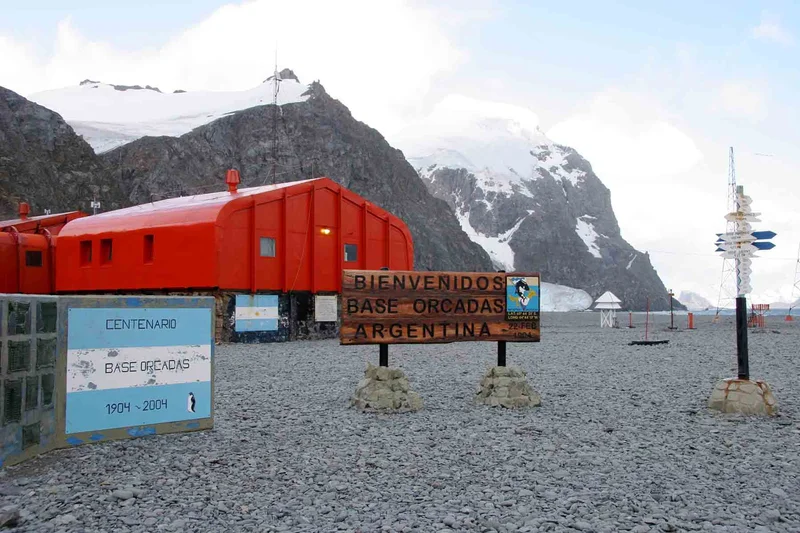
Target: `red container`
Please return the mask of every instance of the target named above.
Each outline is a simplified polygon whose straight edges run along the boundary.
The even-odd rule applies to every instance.
[[[342,269],[413,269],[413,246],[410,232],[401,220],[327,178],[235,190],[185,197],[175,198],[105,213],[73,221],[62,230],[58,237],[56,287],[58,293],[208,289],[255,292],[283,291],[340,292]]]
[[[55,292],[54,263],[56,236],[68,221],[87,216],[79,211],[60,214],[28,217],[29,206],[23,203],[20,207],[20,218],[0,222],[0,293],[48,294]]]

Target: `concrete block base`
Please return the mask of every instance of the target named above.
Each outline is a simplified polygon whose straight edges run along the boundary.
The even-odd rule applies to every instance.
[[[475,398],[475,403],[493,406],[500,406],[508,408],[518,408],[536,406],[541,405],[541,399],[539,394],[531,388],[527,381],[525,372],[518,368],[497,366],[489,370],[482,380]]]
[[[350,403],[362,411],[373,412],[405,412],[416,411],[422,408],[422,400],[418,394],[410,390],[408,379],[400,369],[368,365],[365,374],[365,378],[360,381]]]
[[[708,405],[710,409],[726,413],[738,413],[750,415],[775,416],[778,409],[777,402],[768,384],[762,380],[753,381],[734,378],[728,378],[718,382],[713,389]]]

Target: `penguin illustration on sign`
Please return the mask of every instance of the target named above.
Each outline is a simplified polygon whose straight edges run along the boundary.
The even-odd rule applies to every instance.
[[[525,321],[538,320],[539,306],[539,280],[538,276],[506,276],[506,320],[517,321]]]
[[[194,395],[191,391],[188,396],[187,405],[187,410],[192,413],[195,413],[196,400]]]

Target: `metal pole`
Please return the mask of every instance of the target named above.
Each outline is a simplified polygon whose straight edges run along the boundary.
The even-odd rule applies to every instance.
[[[387,344],[379,344],[379,366],[384,367],[388,367],[389,365],[388,360],[388,356],[389,352]],[[385,271],[389,271],[389,266],[384,266],[379,270]]]
[[[736,282],[737,295],[736,300],[736,324],[738,379],[749,379],[749,359],[747,337],[747,319],[746,296],[742,293],[741,264],[741,255],[736,255],[735,260]],[[742,186],[736,186],[735,202],[736,210],[738,212],[742,209],[738,198],[744,195]],[[737,221],[735,225],[735,229],[736,233],[740,233],[741,224]]]
[[[670,301],[670,325],[669,329],[672,330],[678,329],[674,326],[673,299],[674,294],[670,288],[668,295],[669,293]]]
[[[747,320],[746,297],[739,295],[736,299],[736,325],[737,347],[738,379],[749,380],[749,359],[747,333]]]
[[[506,341],[497,341],[497,366],[502,367],[506,367]],[[498,270],[498,273],[505,273],[505,270]]]
[[[388,355],[389,353],[387,344],[379,344],[379,366],[388,367]]]
[[[673,304],[673,302],[672,293],[670,293],[670,329],[675,329],[674,326]]]

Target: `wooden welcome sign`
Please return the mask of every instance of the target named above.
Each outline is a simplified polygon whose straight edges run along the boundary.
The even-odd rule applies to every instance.
[[[540,338],[540,278],[538,273],[478,273],[344,270],[343,275],[340,338],[341,344],[441,343],[467,341],[493,341],[538,342]]]

